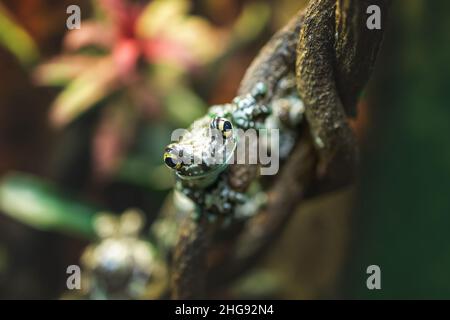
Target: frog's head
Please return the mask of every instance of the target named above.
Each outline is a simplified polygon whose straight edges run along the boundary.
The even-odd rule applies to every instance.
[[[223,117],[210,117],[206,116],[192,123],[189,131],[184,134],[177,142],[171,144],[165,148],[164,159],[165,164],[170,168],[176,171],[177,176],[185,180],[199,180],[207,177],[210,178],[217,175],[226,168],[227,164],[231,158],[236,147],[236,136],[231,121]]]

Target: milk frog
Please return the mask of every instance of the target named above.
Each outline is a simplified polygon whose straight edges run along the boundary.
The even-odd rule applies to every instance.
[[[271,116],[275,107],[274,117],[278,118],[283,105],[295,110],[296,103],[292,103],[292,97],[286,93],[293,88],[282,88],[283,96],[269,103],[264,103],[267,92],[267,86],[262,82],[258,82],[249,94],[237,97],[229,104],[212,106],[206,115],[194,122],[178,141],[171,144],[165,148],[164,161],[167,166],[176,172],[176,190],[190,198],[197,206],[197,218],[206,213],[209,218],[219,215],[227,215],[232,214],[236,206],[244,204],[247,198],[245,194],[233,189],[227,179],[227,169],[236,149],[238,142],[237,129],[257,129],[280,127],[282,120],[274,121]],[[301,101],[297,96],[297,101]]]
[[[141,236],[145,221],[143,213],[134,209],[129,209],[119,216],[108,213],[100,213],[95,216],[94,227],[99,239],[86,248],[81,258],[83,266],[83,286],[84,294],[91,299],[125,299],[160,298],[166,291],[168,287],[167,279],[168,275],[168,267],[159,250],[154,244],[147,241]]]

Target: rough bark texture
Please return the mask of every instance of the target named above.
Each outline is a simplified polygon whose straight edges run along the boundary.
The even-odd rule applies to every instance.
[[[240,85],[238,92],[240,95],[249,93],[257,83],[263,81],[267,84],[269,91],[267,95],[268,100],[273,94],[274,89],[277,83],[289,73],[294,71],[296,58],[296,49],[298,41],[298,37],[303,21],[303,15],[300,11],[290,21],[286,26],[275,34],[269,42],[265,45],[248,69]]]
[[[172,299],[197,299],[204,298],[205,290],[206,258],[206,254],[208,250],[209,242],[209,225],[205,218],[198,222],[188,216],[182,223],[179,236],[175,248],[173,255],[172,272]]]
[[[344,107],[348,115],[352,116],[356,116],[356,103],[360,93],[364,86],[368,81],[374,67],[377,55],[380,48],[388,16],[387,13],[392,0],[338,0],[336,8],[336,26],[337,38],[335,46],[336,58],[337,62],[335,66],[337,87]],[[367,8],[372,5],[377,5],[381,10],[381,30],[371,30],[366,27],[367,19]]]
[[[305,104],[306,117],[311,129],[312,138],[320,156],[318,171],[319,177],[330,180],[339,184],[347,182],[352,179],[356,154],[355,141],[353,134],[349,126],[346,114],[340,99],[335,79],[334,67],[335,55],[334,51],[335,27],[335,0],[318,0],[310,3],[307,10],[303,28],[300,33],[300,38],[298,43],[296,68],[297,72],[297,79],[299,92]]]
[[[391,0],[366,1],[362,0],[318,0],[310,2],[298,43],[296,68],[299,93],[305,101],[306,115],[316,147],[320,157],[318,172],[322,187],[331,188],[346,184],[354,178],[357,159],[357,152],[354,136],[348,124],[347,117],[355,113],[355,103],[360,92],[370,77],[381,42],[387,17],[387,9]],[[372,4],[380,6],[382,20],[382,30],[368,30],[367,25],[367,7]]]

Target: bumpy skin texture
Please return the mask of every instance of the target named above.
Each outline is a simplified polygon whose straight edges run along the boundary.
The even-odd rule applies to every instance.
[[[232,104],[220,105],[211,107],[207,115],[194,122],[190,129],[191,133],[184,135],[179,142],[171,144],[172,149],[185,150],[189,146],[197,151],[197,153],[203,154],[200,164],[185,164],[177,170],[177,190],[192,199],[197,206],[196,215],[198,219],[205,215],[214,220],[217,215],[227,215],[232,219],[235,206],[242,203],[246,200],[243,188],[234,189],[227,176],[228,165],[226,161],[232,154],[237,144],[236,129],[259,129],[264,127],[264,122],[271,113],[271,108],[259,102],[266,92],[266,86],[260,82],[255,85],[251,92],[243,96],[235,98]],[[222,150],[223,143],[216,140],[211,141],[209,132],[211,120],[219,118],[228,119],[233,125],[232,134],[224,140],[225,144],[231,146],[218,154],[226,154],[219,164],[211,162],[212,149]]]

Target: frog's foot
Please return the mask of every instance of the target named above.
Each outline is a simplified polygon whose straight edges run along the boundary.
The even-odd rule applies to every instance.
[[[196,209],[193,216],[195,220],[199,220],[201,217],[206,216],[208,220],[213,221],[219,216],[226,217],[230,217],[234,220],[235,210],[236,206],[245,203],[247,199],[245,194],[232,189],[225,179],[221,179],[213,187],[206,189],[199,189],[178,185],[180,191],[194,202]]]
[[[238,206],[237,207],[235,211],[235,218],[242,219],[246,219],[251,217],[255,215],[262,208],[267,205],[268,199],[268,197],[266,193],[262,191],[260,191],[252,196],[249,200],[242,204]]]
[[[296,128],[302,121],[304,116],[305,108],[302,100],[296,95],[291,95],[275,100],[272,104],[273,116],[277,118],[282,126],[286,128]]]
[[[254,129],[258,130],[266,128],[265,127],[264,121],[256,121],[248,119],[236,119],[235,121],[237,125],[241,128],[245,130],[250,129]]]
[[[258,104],[256,100],[253,100],[252,103],[245,102],[237,102],[238,108],[233,114],[233,120],[237,126],[244,129],[248,129],[252,128],[256,129],[260,129],[264,127],[265,118],[271,114],[271,108],[266,105],[262,104]],[[242,100],[253,99],[253,97],[248,97]]]
[[[221,180],[214,188],[205,193],[204,206],[204,211],[210,213],[218,215],[229,216],[233,216],[236,205],[244,203],[246,200],[245,194],[233,190],[225,180]]]

